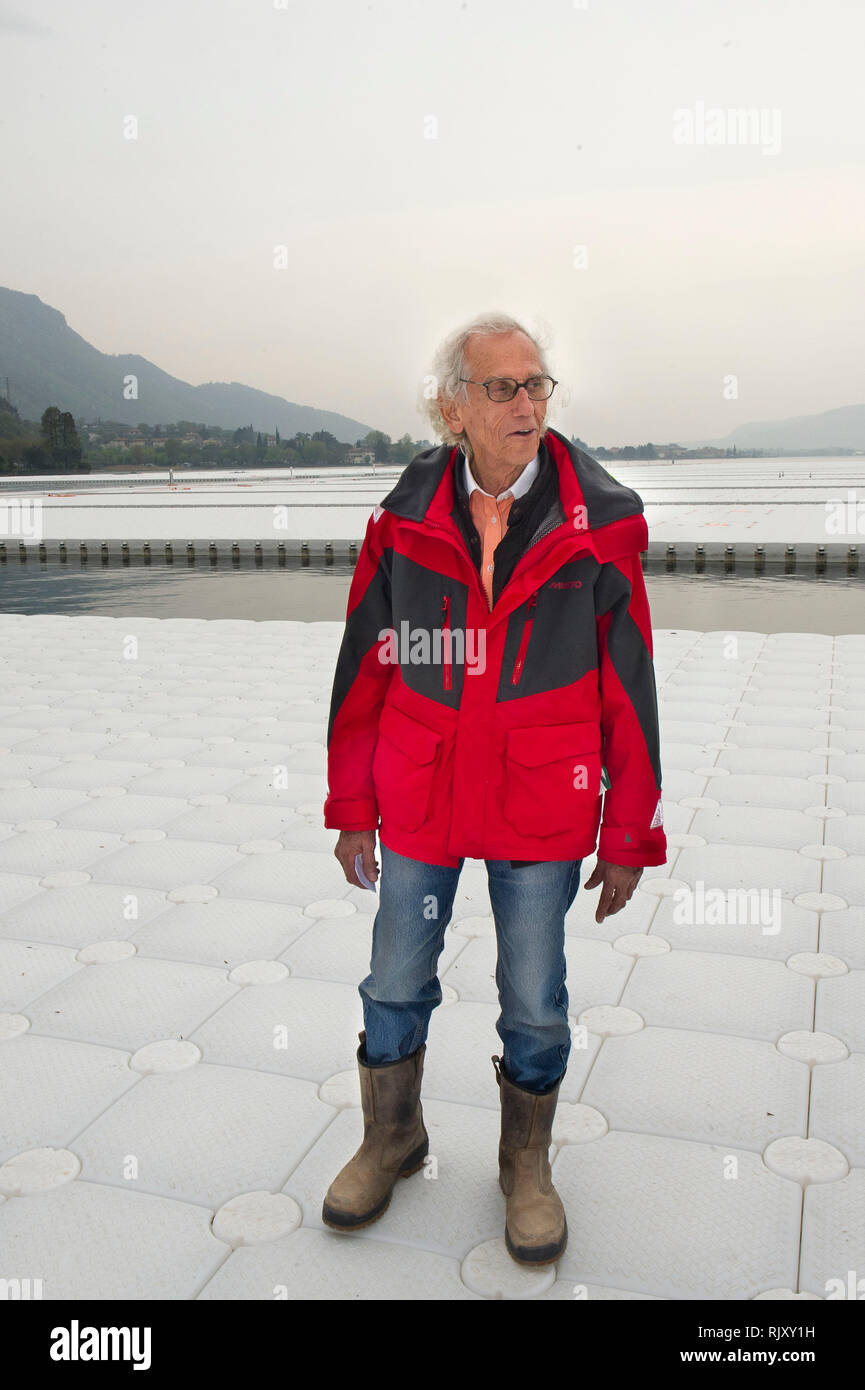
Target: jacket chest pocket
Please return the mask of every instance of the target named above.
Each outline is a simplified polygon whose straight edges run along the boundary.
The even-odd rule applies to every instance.
[[[503,814],[511,827],[527,836],[544,837],[579,829],[594,814],[601,783],[601,731],[599,722],[586,721],[571,724],[512,729],[507,736]]]
[[[443,736],[421,724],[392,705],[385,705],[380,718],[378,739],[372,765],[373,780],[383,826],[390,824],[408,831],[418,830],[428,818],[432,788],[439,761],[439,751]]]

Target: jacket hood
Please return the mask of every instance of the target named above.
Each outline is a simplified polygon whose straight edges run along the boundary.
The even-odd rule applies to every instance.
[[[546,449],[559,474],[558,520],[561,524],[580,513],[582,524],[577,528],[587,547],[602,561],[644,550],[649,543],[642,499],[637,492],[616,480],[603,466],[557,431],[548,427],[539,444],[539,450]],[[442,445],[421,452],[407,465],[394,486],[379,505],[396,516],[418,523],[428,520],[442,524],[450,514],[454,499],[450,463],[462,453],[458,446]]]

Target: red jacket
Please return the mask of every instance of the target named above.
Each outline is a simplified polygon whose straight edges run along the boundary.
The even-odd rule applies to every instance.
[[[666,840],[662,825],[659,732],[650,615],[639,555],[649,543],[641,498],[555,430],[548,429],[541,442],[558,470],[558,492],[540,518],[491,610],[458,521],[452,471],[464,461],[460,449],[441,445],[414,458],[370,518],[350,589],[345,630],[335,670],[328,730],[328,792],[324,807],[325,827],[353,831],[378,829],[381,843],[410,858],[456,867],[459,857],[529,861],[582,859],[596,850],[600,859],[631,867],[666,863]]]

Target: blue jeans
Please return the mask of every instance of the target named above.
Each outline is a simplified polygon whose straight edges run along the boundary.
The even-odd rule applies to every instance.
[[[510,860],[486,860],[497,941],[496,981],[501,1011],[495,1027],[503,1044],[502,1067],[506,1077],[517,1086],[538,1093],[551,1090],[564,1074],[571,1046],[564,948],[564,918],[578,891],[582,861],[548,861],[511,869]],[[430,1015],[443,998],[436,970],[464,859],[454,868],[429,864],[402,856],[381,843],[380,904],[374,922],[370,972],[358,987],[363,1005],[367,1062],[372,1065],[397,1061],[415,1052],[426,1040]]]

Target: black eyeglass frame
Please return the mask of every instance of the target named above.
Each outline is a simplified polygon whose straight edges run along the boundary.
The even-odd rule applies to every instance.
[[[529,396],[529,400],[549,400],[559,382],[547,374],[537,374],[521,382],[516,381],[516,379],[503,377],[491,378],[481,382],[465,378],[458,378],[462,382],[484,386],[489,399],[495,403],[507,403],[515,398],[521,386],[527,388],[529,382],[537,380],[551,381],[552,385],[550,392],[545,397],[535,398]],[[511,396],[500,401],[496,401],[490,396],[489,387],[495,381],[506,381],[514,383],[514,390]]]

